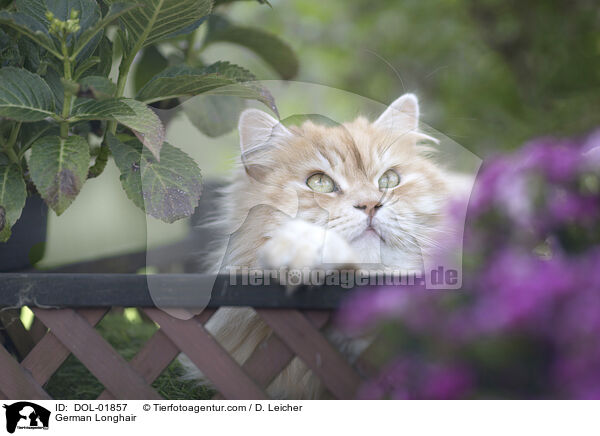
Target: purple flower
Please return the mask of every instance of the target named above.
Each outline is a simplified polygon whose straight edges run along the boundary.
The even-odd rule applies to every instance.
[[[420,396],[424,399],[453,399],[462,398],[472,387],[474,380],[471,372],[462,367],[454,366],[433,366],[424,381]]]
[[[574,142],[570,140],[560,140],[553,138],[543,138],[531,142],[527,144],[518,155],[518,161],[520,161],[523,169],[540,169],[548,179],[553,182],[558,182],[570,180],[576,175],[581,166],[582,160],[582,152],[580,147]]]
[[[546,398],[600,398],[600,195],[600,129],[582,139],[564,139],[544,138],[533,141],[510,155],[501,156],[484,163],[471,196],[464,235],[463,256],[463,291],[433,291],[417,287],[387,287],[356,293],[342,307],[337,320],[344,329],[355,334],[386,322],[395,321],[390,326],[398,326],[399,348],[386,349],[390,363],[360,389],[360,398],[463,398],[469,395],[506,395],[506,380],[521,378],[525,387],[514,392],[514,396]],[[494,374],[486,380],[486,391],[478,390],[475,374]],[[536,375],[523,379],[523,368]]]
[[[409,297],[408,292],[416,292],[423,287],[394,287],[388,286],[360,292],[344,302],[337,315],[337,324],[348,333],[364,330],[378,321],[392,317],[398,316],[407,304]]]
[[[400,358],[385,367],[378,376],[366,382],[360,389],[358,395],[358,399],[380,399],[384,398],[397,399],[452,399],[463,398],[469,391],[474,383],[472,373],[463,367],[449,364],[437,363],[428,363],[417,357],[413,356]]]
[[[491,261],[489,267],[482,274],[479,285],[481,296],[473,312],[473,321],[475,326],[485,332],[514,327],[524,322],[537,322],[555,300],[559,296],[577,289],[580,283],[573,271],[572,265],[558,256],[548,260],[541,259],[533,255],[518,251],[507,250],[502,252]]]
[[[576,221],[591,220],[597,218],[600,209],[599,204],[599,199],[591,196],[585,196],[578,193],[570,192],[564,189],[554,189],[549,193],[548,206],[548,211],[551,217],[555,222],[562,223],[570,221]]]
[[[485,162],[476,180],[470,200],[469,209],[469,214],[477,215],[488,209],[493,203],[496,197],[498,190],[505,186],[505,182],[514,172],[514,168],[511,161],[503,156],[498,158]]]
[[[583,145],[582,150],[584,161],[583,165],[586,170],[593,171],[600,171],[600,128],[587,137]]]

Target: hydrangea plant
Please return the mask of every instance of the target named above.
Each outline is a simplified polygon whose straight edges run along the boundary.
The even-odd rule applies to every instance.
[[[203,45],[223,41],[240,44],[257,53],[285,79],[294,76],[298,67],[295,55],[287,45],[276,37],[261,30],[236,25],[213,11],[227,1],[199,0],[140,0],[134,3],[88,0],[2,0],[0,7],[0,241],[6,241],[25,204],[27,195],[38,193],[58,215],[64,212],[77,196],[86,180],[101,175],[111,154],[120,170],[122,186],[131,200],[150,215],[168,222],[192,215],[201,192],[201,175],[196,163],[181,150],[165,142],[165,128],[151,107],[170,107],[181,99],[202,94],[218,94],[225,85],[229,94],[262,102],[276,112],[274,102],[268,91],[250,83],[255,77],[242,67],[224,61],[205,66],[198,54],[197,28],[206,27]],[[215,130],[209,121],[212,114],[199,114],[192,121],[208,135],[224,134],[223,122]],[[135,95],[126,97],[126,83],[130,77],[134,83]],[[116,83],[110,79],[114,60],[118,60]],[[170,58],[163,55],[165,43],[170,46]],[[134,59],[140,66],[131,74]],[[239,101],[231,110],[241,110]]]

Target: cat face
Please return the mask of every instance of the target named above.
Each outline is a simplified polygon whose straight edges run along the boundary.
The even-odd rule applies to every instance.
[[[243,112],[239,125],[242,150],[242,160],[254,191],[251,195],[258,205],[262,199],[265,204],[284,205],[297,199],[298,217],[336,231],[362,254],[364,262],[394,262],[401,254],[419,252],[434,245],[434,234],[447,193],[444,173],[427,156],[428,149],[418,143],[423,140],[435,140],[418,131],[418,103],[414,95],[408,94],[399,98],[373,123],[361,117],[351,122],[336,126],[327,126],[306,122],[298,127],[287,128],[265,113],[254,109]]]

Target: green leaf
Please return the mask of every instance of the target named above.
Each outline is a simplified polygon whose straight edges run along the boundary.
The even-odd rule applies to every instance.
[[[25,39],[20,37],[18,41],[17,39],[10,36],[0,27],[0,66],[22,66],[23,62],[23,55],[22,57],[19,41],[21,39]],[[10,33],[10,29],[5,29],[8,30]]]
[[[76,100],[73,106],[70,121],[73,122],[84,120],[115,120],[115,116],[132,116],[136,114],[131,107],[125,102],[126,98],[100,100],[81,98]]]
[[[21,153],[25,150],[29,149],[34,142],[42,136],[55,135],[60,135],[60,128],[58,123],[47,121],[40,121],[38,122],[30,123],[20,129],[19,134],[19,141],[20,145],[19,153]]]
[[[200,25],[208,19],[208,15],[203,17],[191,24],[183,28],[165,36],[164,39],[168,40],[194,32]]]
[[[150,215],[169,223],[192,215],[198,203],[202,190],[201,173],[194,160],[182,151],[165,142],[161,151],[161,162],[156,161],[151,154],[134,139],[124,142],[109,134],[107,140],[116,164],[121,173],[121,183],[129,198],[140,208]]]
[[[38,75],[21,68],[7,67],[0,69],[0,115],[14,120],[27,122],[38,121],[42,120],[48,117],[56,117],[54,112],[55,104],[54,97],[50,88],[46,82]]]
[[[212,0],[140,0],[141,7],[127,12],[120,17],[121,22],[125,25],[128,33],[129,45],[138,50],[145,46],[161,41],[174,33],[191,25],[210,13],[212,5]]]
[[[149,46],[144,49],[142,53],[139,61],[136,66],[135,72],[133,76],[134,82],[134,87],[137,92],[153,77],[168,67],[168,61],[159,51],[156,46]]]
[[[45,1],[35,0],[16,0],[15,4],[18,11],[27,15],[42,25],[46,29],[48,28],[49,24],[47,17],[45,16],[46,12],[49,8],[45,3]]]
[[[248,0],[215,0],[214,4],[214,8],[223,4],[227,4],[232,3],[238,1],[250,1]],[[266,0],[249,0],[251,1],[255,1],[261,4],[266,4],[270,6],[272,5]]]
[[[88,120],[114,120],[122,124],[131,129],[144,145],[153,153],[157,160],[160,159],[160,150],[164,141],[165,131],[161,121],[154,111],[145,104],[136,100],[124,98],[118,99],[107,99],[103,100],[81,99],[77,100],[73,108],[71,121]]]
[[[15,3],[18,11],[29,16],[45,29],[48,29],[49,23],[45,13],[48,11],[52,12],[56,18],[65,21],[70,18],[70,14],[73,9],[79,11],[79,23],[81,28],[75,35],[69,35],[67,42],[70,46],[75,41],[80,39],[86,30],[93,28],[98,21],[102,18],[99,6],[95,0],[17,0]],[[102,34],[97,33],[78,49],[78,60],[84,59],[91,55],[100,41]],[[52,35],[56,48],[60,44],[58,39]]]
[[[134,111],[134,115],[113,115],[116,121],[130,128],[147,149],[160,161],[161,149],[163,145],[165,137],[165,131],[162,122],[153,110],[143,103],[136,100],[129,99],[125,99],[126,104]]]
[[[82,77],[92,75],[108,77],[112,68],[113,58],[112,44],[108,38],[105,35],[101,40],[92,56],[79,62],[75,70],[74,79],[78,80]]]
[[[71,136],[65,139],[57,136],[46,136],[39,139],[33,144],[29,164],[30,175],[38,191],[47,204],[59,215],[63,213],[79,193],[87,177],[89,163],[90,161],[89,146],[86,140],[79,136]]]
[[[103,37],[101,40],[96,52],[100,59],[100,62],[94,70],[93,70],[96,75],[107,76],[109,75],[112,68],[113,60],[113,50],[112,43],[107,37]]]
[[[93,56],[79,63],[79,64],[74,74],[73,79],[77,80],[87,72],[96,66],[100,63],[100,58],[97,56]]]
[[[21,169],[18,165],[11,162],[4,154],[0,153],[0,242],[6,242],[10,236],[12,227],[20,217],[21,213],[26,201],[26,188]]]
[[[227,61],[219,61],[207,66],[202,68],[202,72],[206,74],[212,73],[222,75],[227,77],[238,82],[243,82],[252,81],[256,79],[252,73],[246,69],[235,64],[232,64]]]
[[[57,49],[45,26],[28,15],[18,12],[12,12],[0,11],[0,24],[8,26],[16,30],[44,48],[58,58],[62,58],[61,53]]]
[[[221,16],[216,15],[212,15],[209,20],[209,29],[206,41],[206,44],[217,42],[226,42],[238,44],[251,50],[259,56],[267,63],[284,79],[291,79],[298,73],[298,61],[296,55],[289,45],[284,42],[275,35],[255,28],[238,26],[232,24]]]
[[[28,38],[18,38],[18,43],[19,51],[23,58],[23,63],[19,65],[32,72],[39,74],[41,70],[47,67],[47,65],[42,66],[43,64],[43,57],[42,53],[46,53],[46,51],[34,42]]]
[[[80,91],[84,92],[89,91],[96,99],[104,99],[114,97],[116,90],[116,86],[109,78],[101,76],[87,76],[82,79],[80,79],[79,83],[81,86]]]
[[[47,72],[43,77],[43,79],[46,83],[50,89],[54,97],[55,107],[55,112],[58,114],[62,113],[63,104],[64,98],[64,86],[62,80],[62,76],[53,68],[48,68]]]
[[[224,74],[206,73],[204,69],[190,67],[186,65],[178,65],[166,69],[158,75],[152,78],[138,93],[136,98],[148,103],[180,97],[197,95],[219,87],[237,83],[235,79],[228,77]]]
[[[110,6],[105,16],[101,20],[97,21],[95,25],[90,28],[84,30],[78,38],[74,48],[72,56],[76,56],[85,46],[87,44],[95,38],[97,34],[103,30],[107,26],[124,14],[139,6],[138,4],[130,3],[112,3]]]
[[[6,212],[2,206],[0,206],[0,242],[4,242],[8,241],[9,238],[10,240],[11,232],[11,226],[7,225],[6,224]]]
[[[65,21],[70,19],[71,10],[76,10],[80,13],[78,17],[81,28],[74,36],[77,40],[86,30],[92,28],[101,18],[101,13],[98,4],[95,0],[16,0],[15,4],[18,12],[25,14],[29,16],[40,24],[47,30],[50,24],[46,16],[47,11],[51,11],[58,20]]]
[[[207,93],[225,95],[231,95],[243,98],[254,99],[260,101],[277,113],[277,109],[272,96],[267,90],[258,84],[251,82],[255,78],[252,74],[243,68],[227,62],[218,62],[204,68],[195,68],[184,65],[180,65],[168,68],[148,82],[138,93],[136,98],[147,103],[187,96],[191,97],[200,94]]]
[[[187,101],[183,106],[184,112],[193,125],[206,135],[210,137],[217,137],[232,131],[237,125],[240,113],[246,106],[244,100],[233,96],[212,95],[208,94],[195,97]]]

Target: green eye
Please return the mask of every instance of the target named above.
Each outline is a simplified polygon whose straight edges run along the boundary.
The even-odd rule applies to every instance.
[[[400,181],[400,177],[395,171],[390,169],[385,172],[378,180],[379,188],[382,189],[390,189],[395,187],[399,185]]]
[[[327,175],[323,173],[317,173],[312,175],[307,179],[306,183],[309,188],[316,192],[321,193],[330,193],[336,190],[336,186],[332,178]]]

